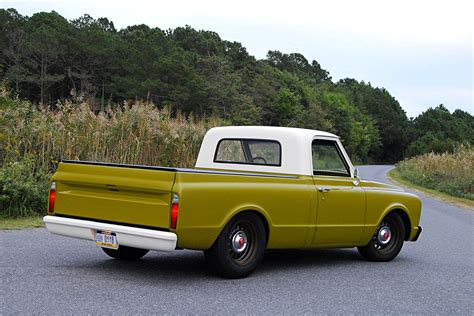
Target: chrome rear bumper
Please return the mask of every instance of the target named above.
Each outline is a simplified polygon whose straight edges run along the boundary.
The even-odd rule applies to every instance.
[[[146,229],[114,224],[109,224],[95,221],[83,220],[48,215],[42,219],[45,224],[48,231],[54,234],[83,239],[91,240],[95,240],[97,230],[105,230],[114,232],[117,237],[118,244],[143,249],[165,251],[170,251],[176,249],[177,235],[171,232],[158,231],[150,229]]]

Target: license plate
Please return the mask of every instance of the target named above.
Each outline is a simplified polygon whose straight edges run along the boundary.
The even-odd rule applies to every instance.
[[[99,247],[114,249],[118,249],[119,245],[117,241],[117,237],[115,233],[110,231],[103,231],[97,230],[96,235],[96,245],[101,246]]]

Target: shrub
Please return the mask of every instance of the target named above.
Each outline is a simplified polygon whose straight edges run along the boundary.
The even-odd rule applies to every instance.
[[[18,161],[7,163],[3,165],[0,171],[0,217],[14,217],[25,216],[35,214],[43,214],[46,210],[48,190],[48,180],[50,176],[43,170],[37,170],[33,157],[25,157]]]

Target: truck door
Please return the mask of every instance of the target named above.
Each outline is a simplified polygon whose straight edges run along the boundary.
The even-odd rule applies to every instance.
[[[363,232],[364,226],[366,203],[364,190],[355,184],[357,179],[351,177],[350,173],[349,166],[344,158],[337,142],[333,140],[327,140],[317,139],[312,141],[313,181],[317,191],[318,207],[316,228],[316,232],[313,240],[313,244],[353,244],[359,242]]]

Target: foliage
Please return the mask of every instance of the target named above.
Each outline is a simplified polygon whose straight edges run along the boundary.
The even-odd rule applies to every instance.
[[[462,145],[454,149],[453,153],[446,152],[441,154],[430,153],[414,157],[396,164],[401,176],[401,177],[413,183],[430,188],[456,196],[474,200],[474,148]]]
[[[380,143],[373,143],[370,147],[368,155],[377,161],[394,162],[403,158],[409,142],[409,136],[408,131],[409,123],[405,113],[396,100],[383,88],[373,88],[370,83],[358,82],[353,79],[345,79],[339,81],[336,85],[336,90],[344,94],[350,104],[352,104],[362,112],[372,118],[374,125],[377,127]]]
[[[412,156],[430,152],[440,153],[447,152],[452,153],[456,147],[462,144],[474,144],[474,117],[465,111],[457,110],[451,114],[442,104],[435,108],[430,108],[413,120],[410,134],[413,138],[413,141],[408,148],[407,155]]]
[[[28,155],[14,162],[4,163],[0,171],[0,217],[13,217],[26,216],[34,214],[41,214],[45,212],[48,192],[48,182],[51,175],[46,173],[45,170],[37,168],[33,155]]]
[[[217,116],[232,125],[268,125],[300,127],[327,130],[340,136],[351,156],[360,162],[395,162],[404,157],[433,151],[437,152],[450,151],[459,143],[473,143],[474,118],[468,113],[458,110],[451,114],[442,106],[427,111],[410,122],[399,103],[387,90],[348,78],[333,84],[329,73],[316,61],[308,61],[303,55],[296,53],[286,54],[276,50],[269,51],[265,60],[255,60],[240,43],[223,40],[216,32],[193,29],[189,26],[166,30],[136,24],[118,31],[107,18],[94,19],[87,14],[69,22],[55,12],[41,12],[29,17],[20,15],[15,9],[0,9],[0,70],[3,80],[19,97],[38,103],[44,107],[57,108],[71,98],[86,102],[96,112],[104,112],[107,104],[115,108],[124,102],[133,103],[135,99],[151,102],[161,109],[168,108],[172,117],[178,112],[199,117]]]
[[[158,110],[152,103],[138,102],[132,105],[126,104],[121,108],[109,109],[96,115],[85,103],[67,102],[59,105],[57,110],[41,110],[28,102],[2,97],[0,111],[0,163],[1,167],[0,182],[0,202],[1,216],[40,214],[45,211],[48,188],[48,181],[54,171],[56,162],[61,159],[70,159],[91,160],[133,164],[190,167],[194,165],[204,133],[211,127],[222,124],[219,119],[199,120],[179,114],[172,118],[169,109]]]
[[[172,117],[178,112],[199,117],[217,116],[230,124],[290,126],[328,130],[341,136],[351,156],[360,161],[394,161],[402,158],[409,143],[407,133],[409,122],[399,104],[387,91],[352,79],[345,79],[334,85],[329,74],[316,60],[310,61],[298,53],[286,54],[276,50],[269,51],[266,59],[256,60],[240,43],[226,41],[213,31],[196,30],[189,26],[166,30],[136,24],[119,30],[106,18],[95,19],[87,14],[69,22],[55,12],[39,12],[30,17],[20,15],[13,9],[0,9],[0,47],[0,71],[5,82],[20,98],[39,103],[44,108],[55,108],[72,98],[84,101],[96,112],[104,112],[107,104],[115,108],[124,102],[133,103],[137,100],[152,102],[159,108],[169,108]]]

